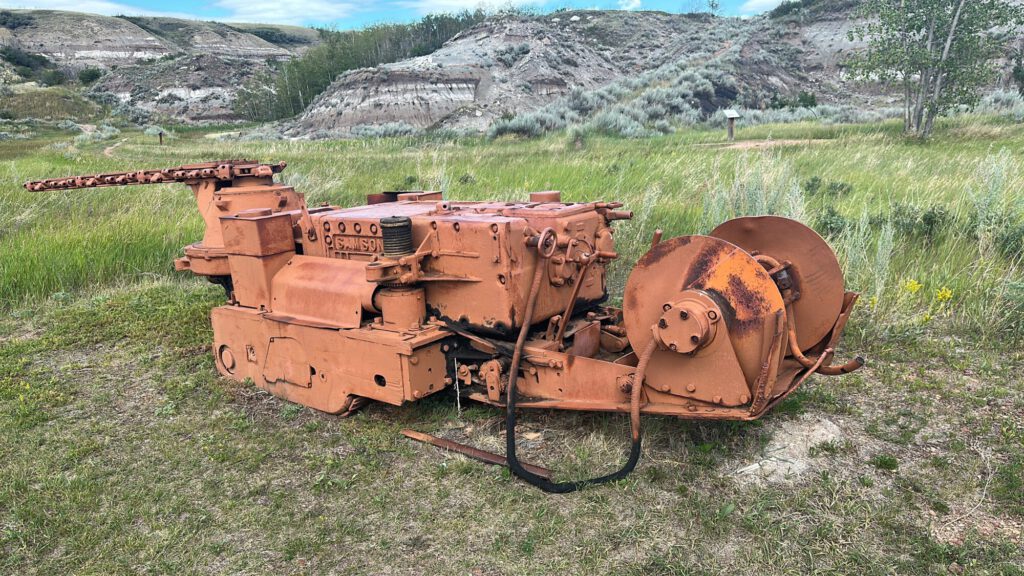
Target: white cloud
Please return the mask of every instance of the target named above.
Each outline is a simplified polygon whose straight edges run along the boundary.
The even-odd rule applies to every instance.
[[[635,10],[641,8],[641,0],[619,0],[618,3],[619,8],[623,10]]]
[[[184,18],[196,18],[187,14],[173,11],[152,10],[104,0],[23,0],[14,2],[8,2],[0,1],[0,7],[19,9],[36,9],[59,10],[108,15],[133,15],[164,16]]]
[[[738,12],[742,14],[754,14],[763,12],[774,8],[786,0],[748,0],[738,8]]]
[[[398,0],[395,4],[401,7],[411,9],[420,14],[447,12],[458,12],[464,10],[473,10],[477,8],[482,8],[492,10],[509,7],[534,5],[539,6],[544,4],[544,0]]]
[[[355,4],[331,0],[215,0],[214,5],[227,11],[229,15],[216,18],[216,20],[240,22],[257,22],[287,24],[300,24],[304,22],[332,22],[351,16],[357,9]]]
[[[62,10],[107,15],[122,15],[165,16],[170,17],[239,22],[256,22],[286,24],[301,24],[305,22],[332,22],[351,16],[356,10],[356,5],[346,1],[328,0],[214,0],[210,6],[224,12],[216,15],[189,14],[170,10],[153,10],[105,0],[18,0],[10,2],[0,0],[0,7]]]

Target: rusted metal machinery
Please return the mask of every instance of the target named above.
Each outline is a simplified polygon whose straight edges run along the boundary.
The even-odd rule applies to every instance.
[[[366,206],[307,208],[303,195],[273,179],[286,165],[238,160],[170,168],[28,182],[26,188],[37,191],[182,181],[192,188],[207,229],[201,242],[187,246],[175,265],[226,287],[229,302],[212,310],[215,366],[226,378],[252,383],[282,398],[330,413],[349,413],[370,399],[399,406],[455,386],[460,396],[506,409],[507,464],[515,474],[547,491],[562,492],[628,475],[640,456],[640,414],[672,415],[684,418],[750,420],[762,415],[813,374],[838,375],[861,367],[862,358],[834,366],[834,350],[858,294],[845,292],[841,270],[832,250],[814,231],[793,220],[771,216],[735,218],[706,235],[683,236],[661,241],[660,231],[628,277],[621,308],[605,305],[607,266],[616,257],[612,223],[633,216],[617,202],[562,203],[559,192],[537,192],[520,202],[453,202],[435,192],[371,193]],[[632,426],[632,449],[626,466],[609,476],[575,482],[552,483],[549,471],[520,464],[516,454],[516,408],[629,412]]]

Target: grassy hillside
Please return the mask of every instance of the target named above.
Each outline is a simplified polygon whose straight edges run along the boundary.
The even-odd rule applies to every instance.
[[[44,132],[31,141],[0,141],[0,430],[0,572],[11,573],[287,573],[504,574],[923,573],[1019,574],[1024,561],[1024,352],[1024,295],[1021,143],[1024,126],[989,117],[963,116],[947,122],[928,145],[903,139],[896,123],[862,125],[768,124],[742,129],[735,145],[710,128],[639,140],[554,135],[532,141],[395,139],[336,142],[240,142],[209,139],[203,131],[180,132],[161,148],[150,135],[122,133],[120,146]],[[636,474],[618,484],[555,498],[533,490],[502,471],[406,442],[397,431],[410,426],[496,450],[503,441],[500,412],[478,407],[458,411],[445,395],[403,408],[373,406],[350,420],[324,416],[214,377],[207,312],[223,299],[218,287],[172,273],[171,261],[202,229],[186,187],[160,186],[31,194],[17,186],[26,179],[239,157],[289,161],[283,177],[315,203],[358,204],[366,193],[389,189],[443,189],[451,199],[524,198],[529,190],[560,189],[567,200],[623,200],[637,215],[615,235],[623,257],[611,280],[617,291],[656,227],[671,235],[704,231],[733,214],[774,212],[798,217],[819,229],[839,251],[851,287],[863,292],[841,354],[866,353],[867,369],[841,379],[815,378],[763,421],[748,424],[699,424],[645,417],[645,454]],[[524,414],[527,458],[576,477],[611,467],[622,456],[628,427],[618,415]],[[813,469],[799,478],[758,485],[734,475],[789,432],[823,420],[833,423],[843,434],[806,450]]]

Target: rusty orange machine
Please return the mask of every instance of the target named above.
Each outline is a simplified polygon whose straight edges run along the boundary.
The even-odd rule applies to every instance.
[[[178,182],[191,186],[206,227],[202,241],[186,247],[174,267],[205,277],[227,289],[227,303],[212,310],[214,360],[223,377],[249,381],[281,398],[330,413],[350,413],[370,399],[399,406],[454,387],[462,397],[506,409],[507,456],[485,455],[545,491],[563,492],[627,475],[640,457],[640,414],[672,415],[685,419],[757,419],[813,374],[839,375],[863,366],[862,358],[834,366],[834,350],[858,295],[845,291],[841,269],[831,249],[815,232],[798,222],[773,215],[728,220],[709,234],[662,239],[659,231],[628,277],[620,308],[608,305],[607,267],[616,257],[613,223],[633,216],[617,202],[562,203],[559,192],[537,192],[518,202],[455,202],[435,192],[371,193],[366,206],[307,208],[303,195],[273,179],[286,165],[239,160],[182,166],[177,168],[54,179],[25,183],[35,191]],[[624,412],[631,416],[632,446],[628,462],[614,474],[575,482],[554,482],[541,469],[520,463],[516,455],[516,408]]]

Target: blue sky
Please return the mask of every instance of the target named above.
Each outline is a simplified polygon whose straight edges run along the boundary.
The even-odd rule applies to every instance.
[[[246,22],[261,22],[354,28],[372,23],[386,21],[407,22],[431,12],[448,12],[480,6],[531,6],[546,10],[561,8],[589,8],[643,10],[658,10],[670,12],[688,12],[701,10],[707,0],[503,0],[483,3],[478,0],[182,0],[175,2],[162,2],[154,0],[0,0],[0,7],[68,10],[113,15],[163,15],[211,20]],[[727,15],[751,15],[760,13],[777,5],[782,0],[721,0],[721,13]]]

